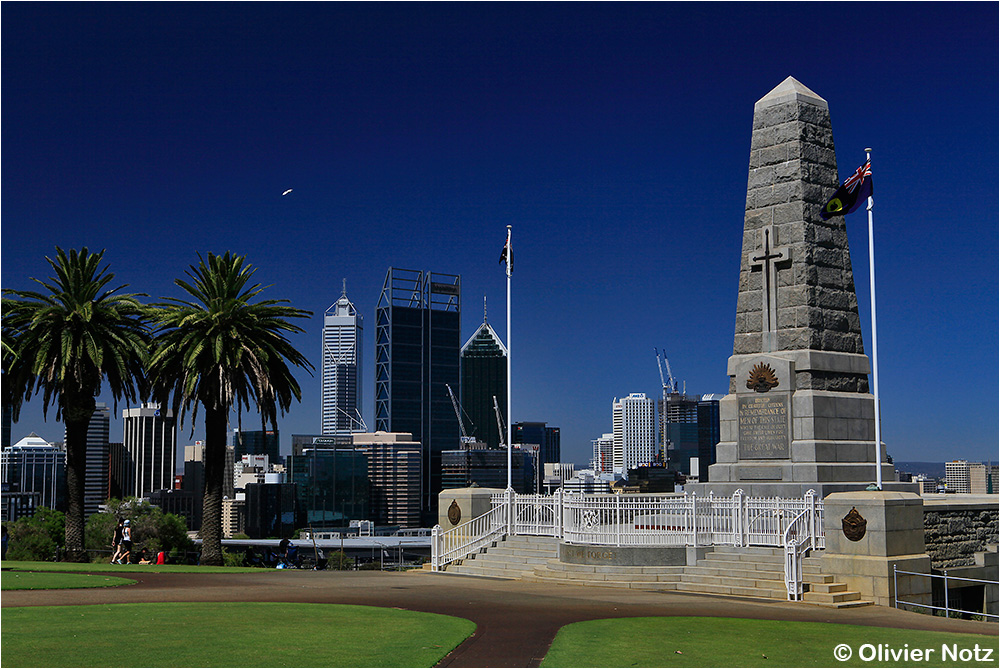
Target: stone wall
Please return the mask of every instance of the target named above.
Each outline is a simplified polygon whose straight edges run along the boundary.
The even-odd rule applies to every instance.
[[[954,499],[942,502],[925,500],[924,513],[925,544],[933,567],[937,570],[976,565],[975,553],[987,551],[989,546],[998,544],[998,506],[995,498],[981,501]]]

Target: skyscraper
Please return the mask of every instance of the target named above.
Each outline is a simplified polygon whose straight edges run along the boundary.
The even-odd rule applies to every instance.
[[[34,432],[13,445],[3,449],[0,455],[0,466],[4,493],[37,493],[36,506],[44,506],[62,511],[66,510],[65,490],[66,456],[65,452],[40,438]]]
[[[322,434],[348,434],[353,431],[364,431],[360,413],[362,401],[361,370],[363,319],[347,297],[345,280],[342,296],[325,312],[322,340]]]
[[[110,421],[111,412],[109,407],[103,402],[98,402],[92,415],[88,428],[85,461],[84,504],[84,514],[85,518],[99,511],[99,506],[106,502],[109,485],[109,470],[110,448],[109,443]]]
[[[655,410],[654,401],[643,393],[632,393],[620,400],[616,398],[613,403],[614,465],[614,474],[627,478],[628,470],[653,461],[656,453],[655,436]]]
[[[176,422],[171,411],[165,409],[161,410],[159,404],[144,404],[140,407],[123,409],[122,415],[124,420],[123,441],[126,450],[130,456],[132,465],[130,479],[125,487],[126,496],[145,497],[157,490],[172,489],[175,465],[176,437]]]
[[[507,423],[506,397],[507,393],[507,349],[487,321],[484,312],[484,321],[476,332],[461,349],[461,404],[471,424],[465,426],[469,434],[492,449],[499,448],[502,440],[499,432],[494,405],[494,396],[505,426]]]
[[[460,276],[389,268],[377,308],[376,320],[375,431],[410,433],[422,445],[421,511],[427,523],[436,516],[436,498],[441,489],[441,452],[456,449],[460,434],[446,386],[460,387],[460,312],[461,280]]]

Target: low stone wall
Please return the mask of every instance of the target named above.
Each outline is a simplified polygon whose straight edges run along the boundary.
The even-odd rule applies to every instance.
[[[976,565],[976,553],[987,551],[989,546],[998,544],[998,496],[966,495],[924,495],[924,526],[926,551],[930,555],[932,567],[937,570]]]

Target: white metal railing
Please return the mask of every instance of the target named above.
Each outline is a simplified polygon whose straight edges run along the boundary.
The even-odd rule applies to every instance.
[[[805,508],[792,518],[785,528],[783,535],[785,577],[788,599],[792,601],[798,601],[802,599],[803,590],[802,577],[802,558],[807,551],[817,547],[816,516],[816,507],[815,494],[814,490],[809,490],[804,497]],[[822,527],[820,523],[820,536],[822,536]]]
[[[1000,619],[1000,615],[995,613],[971,611],[950,607],[948,587],[949,581],[957,581],[977,583],[987,586],[1000,586],[1000,582],[993,580],[987,580],[953,576],[949,577],[947,570],[943,570],[942,574],[931,574],[898,570],[894,563],[893,568],[893,581],[894,607],[898,609],[900,604],[924,608],[934,611],[943,611],[946,617],[952,612]],[[943,579],[944,607],[898,599],[898,575],[903,575],[925,577],[933,579]],[[984,610],[987,604],[984,597]]]
[[[464,558],[508,533],[509,516],[507,504],[494,505],[490,511],[468,522],[445,532],[440,525],[436,525],[431,531],[432,569],[438,571],[451,562]]]
[[[623,547],[634,546],[704,546],[719,545],[776,547],[786,550],[786,579],[791,599],[801,598],[801,558],[807,550],[824,548],[823,504],[811,490],[801,498],[749,498],[740,490],[728,497],[715,496],[638,494],[604,495],[565,494],[560,490],[553,495],[518,495],[508,490],[492,495],[492,511],[445,533],[438,525],[432,533],[432,567],[437,570],[453,561],[464,557],[507,534],[552,536],[569,543]]]

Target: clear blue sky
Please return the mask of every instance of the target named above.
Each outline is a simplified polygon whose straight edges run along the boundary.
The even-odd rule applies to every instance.
[[[2,286],[27,289],[30,276],[49,276],[44,258],[57,246],[103,249],[119,280],[155,297],[179,294],[172,282],[204,251],[245,253],[272,296],[316,313],[295,344],[319,365],[321,314],[339,297],[342,278],[365,320],[365,417],[372,425],[374,309],[388,266],[462,274],[464,339],[481,323],[484,293],[495,329],[505,332],[505,276],[498,262],[507,224],[513,225],[516,262],[513,293],[513,418],[561,426],[564,460],[586,463],[592,439],[611,430],[611,400],[631,392],[660,392],[653,347],[663,348],[689,393],[727,392],[726,359],[731,355],[753,103],[790,74],[829,101],[841,179],[863,162],[865,146],[873,146],[879,342],[884,440],[896,460],[997,459],[998,429],[998,7],[996,3],[620,4],[359,4],[2,3]],[[860,212],[847,218],[866,350],[871,352],[866,219]],[[319,377],[302,374],[303,400],[279,424],[286,450],[292,433],[319,432]],[[39,400],[27,405],[13,434],[62,439],[62,425],[42,420]],[[120,406],[111,438],[121,435]]]

